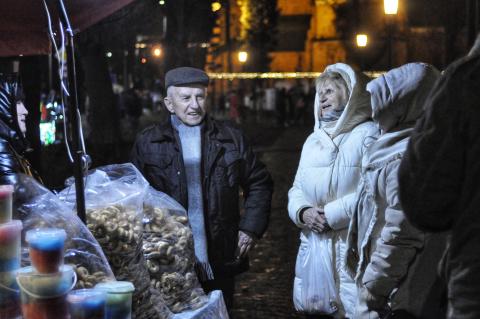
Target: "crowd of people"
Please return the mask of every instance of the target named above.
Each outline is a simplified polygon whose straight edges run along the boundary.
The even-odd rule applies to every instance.
[[[310,85],[310,80],[298,80],[294,81],[279,81],[270,86],[264,87],[258,85],[254,82],[251,88],[247,90],[243,89],[232,89],[223,94],[219,94],[218,98],[212,97],[211,103],[213,115],[218,118],[228,119],[238,124],[240,124],[250,117],[255,121],[278,127],[286,127],[298,125],[305,125],[310,122],[311,108],[307,107],[313,104],[315,93],[314,87]]]
[[[328,66],[316,80],[313,108],[314,128],[304,144],[297,172],[288,196],[288,214],[300,230],[300,246],[298,252],[293,293],[295,308],[309,318],[480,318],[480,258],[476,250],[480,245],[479,182],[480,120],[480,53],[480,41],[467,56],[454,63],[441,74],[435,67],[424,63],[407,63],[372,80],[343,62]],[[132,149],[131,160],[152,186],[174,198],[187,209],[193,235],[197,272],[205,291],[222,290],[227,306],[232,308],[236,275],[249,269],[248,253],[265,232],[269,221],[273,184],[267,168],[257,157],[241,130],[227,122],[216,120],[208,114],[206,104],[209,79],[206,73],[196,68],[180,67],[166,73],[164,105],[169,114],[164,121],[141,132]],[[31,173],[23,155],[27,148],[25,137],[25,118],[27,113],[23,104],[22,91],[16,79],[2,75],[0,83],[0,169],[2,183],[16,183],[16,173]],[[298,109],[294,118],[301,117],[310,104],[306,92],[296,85],[288,94],[280,88],[276,93],[277,107],[284,108],[288,103]],[[139,111],[129,107],[138,103],[134,87],[124,95],[128,116],[139,117]],[[239,211],[240,193],[243,197],[243,214]],[[311,286],[315,278],[323,278],[318,286]]]

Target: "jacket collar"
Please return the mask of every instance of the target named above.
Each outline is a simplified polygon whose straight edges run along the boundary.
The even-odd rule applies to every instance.
[[[227,133],[225,129],[215,120],[207,115],[204,120],[205,124],[202,129],[202,134],[204,134],[212,139],[220,140],[225,141],[233,141],[231,135]],[[156,125],[156,128],[152,136],[151,142],[159,142],[170,141],[175,140],[175,134],[173,126],[171,122],[170,117],[166,117],[168,118]]]

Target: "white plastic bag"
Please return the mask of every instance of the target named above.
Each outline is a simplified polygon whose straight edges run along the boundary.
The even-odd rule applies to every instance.
[[[330,314],[335,313],[338,309],[338,299],[335,286],[333,269],[332,265],[331,248],[329,244],[331,242],[327,234],[318,234],[311,231],[306,231],[303,233],[307,240],[302,242],[297,257],[293,299],[296,310],[302,313],[313,314]]]

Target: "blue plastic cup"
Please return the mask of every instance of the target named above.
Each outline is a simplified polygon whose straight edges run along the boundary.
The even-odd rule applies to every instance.
[[[49,273],[54,273],[58,272],[64,261],[64,248],[66,236],[66,232],[62,229],[54,228],[45,228],[43,229],[33,229],[26,232],[26,238],[25,238],[29,245],[30,258],[33,266],[38,272],[46,274]]]
[[[102,291],[106,293],[105,319],[131,319],[132,307],[132,295],[134,290],[134,286],[131,282],[125,281],[111,281],[97,284],[94,289]]]
[[[68,304],[69,305],[70,319],[104,319],[105,313],[105,301],[106,295],[104,291],[92,289],[80,289],[78,290],[74,290],[70,292],[67,298]]]

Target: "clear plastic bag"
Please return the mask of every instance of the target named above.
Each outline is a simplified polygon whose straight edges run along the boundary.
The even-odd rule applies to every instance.
[[[79,218],[73,213],[71,209],[60,200],[57,196],[41,185],[37,181],[30,177],[25,175],[20,175],[19,181],[15,186],[15,194],[14,192],[15,203],[14,218],[22,220],[23,226],[23,231],[25,234],[28,230],[38,228],[60,228],[66,231],[67,237],[65,243],[65,263],[74,265],[74,269],[78,275],[77,288],[85,287],[89,288],[100,282],[114,279],[112,271],[98,242]],[[24,243],[22,263],[24,267],[30,264],[27,245]]]
[[[297,311],[309,314],[330,314],[335,313],[338,309],[338,298],[334,278],[332,262],[330,242],[328,234],[318,234],[311,231],[305,231],[304,234],[307,240],[307,244],[302,243],[297,257],[296,268],[296,277],[294,285],[294,304]]]
[[[192,234],[185,209],[168,195],[150,188],[146,194],[144,201],[144,240],[143,249],[151,280],[151,286],[159,291],[171,311],[177,313],[202,307],[208,300],[198,280],[195,270],[195,259]]]
[[[111,266],[117,280],[131,281],[135,287],[132,303],[134,318],[169,318],[172,314],[165,305],[159,293],[150,288],[150,276],[143,255],[143,200],[149,185],[139,171],[131,163],[105,166],[91,171],[85,179],[85,193],[87,226],[100,244]],[[58,195],[62,200],[69,204],[72,210],[75,206],[75,191],[72,178],[66,181],[71,185]]]

